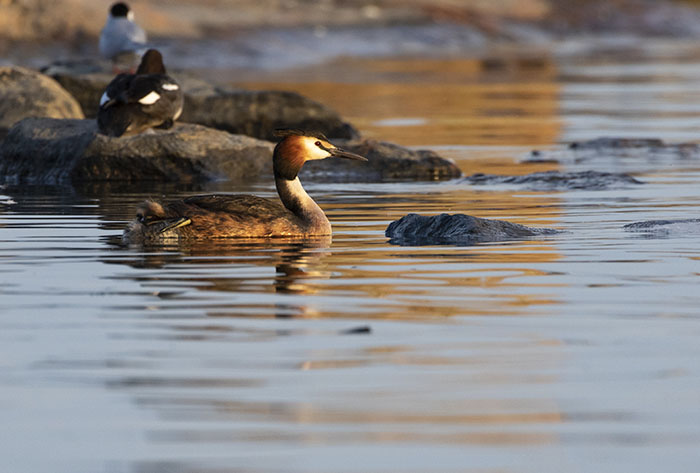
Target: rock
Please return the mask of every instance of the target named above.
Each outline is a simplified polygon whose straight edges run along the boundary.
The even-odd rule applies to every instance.
[[[95,181],[143,181],[188,183],[216,179],[239,180],[272,176],[271,154],[274,147],[273,143],[192,124],[177,123],[171,130],[157,130],[128,137],[114,138],[99,134],[94,120],[25,119],[13,127],[0,147],[0,182],[43,184],[72,183]],[[352,181],[375,182],[387,179],[434,179],[460,176],[460,172],[453,162],[441,158],[429,151],[411,151],[395,145],[368,140],[351,143],[343,143],[343,147],[368,157],[370,162],[357,162],[340,159],[323,160],[329,164],[318,169],[316,161],[307,163],[302,171],[302,179],[322,179],[326,181]]]
[[[54,80],[47,76],[31,70],[20,67],[0,67],[0,134],[4,135],[15,123],[27,117],[78,118],[84,117],[80,106],[76,100]]]
[[[276,139],[273,132],[277,128],[296,128],[321,132],[331,139],[347,139],[356,138],[360,135],[355,128],[341,119],[339,115],[327,107],[294,92],[276,91],[248,91],[218,87],[184,72],[169,71],[170,75],[178,81],[185,95],[185,104],[180,121],[199,124],[237,134],[242,134],[272,141]],[[100,71],[100,65],[96,64],[91,68],[82,62],[74,63],[57,63],[43,68],[49,73],[79,101],[86,117],[95,117],[101,96],[114,75]]]
[[[694,219],[658,220],[645,221],[628,224],[623,227],[626,231],[642,233],[642,236],[648,238],[655,238],[666,237],[674,235],[683,236],[695,236],[700,234],[700,219]]]
[[[570,149],[595,149],[618,148],[652,148],[665,146],[662,140],[653,138],[649,139],[643,138],[630,138],[608,137],[601,137],[595,139],[579,142],[572,142],[569,146]]]
[[[464,178],[464,181],[472,185],[520,185],[532,190],[568,190],[573,189],[598,190],[644,184],[628,174],[590,171],[572,172],[548,171],[515,176],[506,176],[483,174],[479,173]]]
[[[241,180],[260,175],[271,175],[271,155],[273,144],[248,137],[235,135],[193,124],[178,124],[170,130],[158,130],[129,137],[113,138],[98,134],[95,120],[63,120],[43,118],[28,118],[13,126],[0,148],[0,181],[13,183],[52,184],[91,181],[131,181],[146,180],[158,182],[191,182],[215,179]]]
[[[390,238],[391,243],[402,245],[461,244],[473,244],[478,242],[511,240],[543,235],[558,233],[556,230],[539,228],[533,228],[505,221],[484,219],[463,214],[443,214],[429,217],[411,213],[391,223],[385,231],[385,235]]]
[[[343,148],[366,157],[370,161],[364,162],[335,159],[307,162],[301,172],[301,177],[308,177],[330,181],[364,181],[377,182],[387,180],[436,180],[449,179],[461,177],[462,173],[453,161],[439,156],[431,150],[412,150],[390,143],[373,140],[360,139],[347,141],[335,140],[335,144]]]
[[[232,132],[269,140],[275,140],[274,130],[278,128],[292,128],[320,132],[332,139],[350,139],[360,136],[356,129],[341,119],[339,115],[327,107],[294,92],[282,91],[258,91],[230,90],[218,88],[213,94],[208,91],[192,91],[185,89],[185,105],[181,121],[196,123]]]
[[[592,167],[596,169],[608,169],[613,166],[617,170],[632,170],[636,173],[649,172],[672,163],[700,159],[700,145],[693,143],[666,143],[661,140],[655,139],[623,138],[605,138],[572,143],[566,148],[561,147],[545,150],[533,150],[523,163],[561,163],[570,166],[576,166],[585,163],[588,168]]]

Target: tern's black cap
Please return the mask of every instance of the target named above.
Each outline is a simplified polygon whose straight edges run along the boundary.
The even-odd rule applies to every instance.
[[[126,3],[120,2],[114,3],[111,7],[110,12],[111,16],[116,17],[126,17],[130,10],[129,6]]]

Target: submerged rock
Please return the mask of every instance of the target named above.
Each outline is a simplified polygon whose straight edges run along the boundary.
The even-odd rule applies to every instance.
[[[595,139],[584,141],[570,143],[569,148],[572,149],[594,149],[617,148],[649,148],[666,146],[662,140],[653,138],[631,138],[609,137],[601,137]]]
[[[357,130],[348,123],[344,122],[336,112],[321,104],[294,92],[278,91],[252,91],[219,87],[185,73],[172,71],[170,75],[180,84],[185,95],[185,100],[181,122],[195,123],[237,134],[242,134],[268,140],[274,141],[274,129],[279,128],[294,128],[318,131],[333,139],[350,139],[359,137]],[[99,106],[100,98],[114,75],[94,71],[78,64],[71,67],[48,66],[44,69],[78,100],[86,117],[95,117]]]
[[[651,164],[662,163],[675,160],[696,159],[700,158],[700,145],[693,143],[686,143],[670,144],[658,139],[624,138],[614,138],[604,137],[591,140],[571,143],[566,149],[558,148],[547,150],[533,150],[523,162],[530,163],[552,162],[569,164],[576,163],[595,163],[623,165],[634,164],[639,169]]]
[[[0,181],[13,183],[54,184],[98,180],[190,182],[215,179],[243,180],[255,176],[271,174],[272,143],[191,124],[179,124],[168,130],[158,130],[128,137],[114,138],[99,134],[94,120],[65,120],[42,118],[28,118],[13,126],[0,148]]]
[[[513,240],[542,235],[559,233],[554,229],[534,228],[505,221],[484,219],[463,214],[442,214],[434,216],[423,216],[411,213],[391,223],[387,228],[385,232],[391,243],[402,245],[461,244],[473,244],[479,242]]]
[[[590,171],[572,172],[548,171],[515,176],[507,176],[483,174],[475,174],[464,178],[465,182],[474,185],[498,185],[502,184],[521,185],[533,190],[565,190],[569,189],[600,190],[618,187],[643,184],[643,183],[626,173],[614,173]]]
[[[367,158],[369,162],[362,162],[346,160],[334,160],[312,161],[305,164],[301,175],[313,178],[318,178],[328,181],[366,181],[377,182],[385,180],[437,180],[457,178],[462,176],[462,172],[453,161],[439,156],[431,150],[412,150],[390,143],[373,140],[360,140],[347,141],[337,140],[333,141],[339,146]]]
[[[79,118],[84,117],[80,106],[76,100],[54,80],[47,76],[31,70],[20,67],[0,67],[0,137],[6,133],[16,122],[28,117]]]
[[[658,220],[645,221],[628,224],[623,227],[626,231],[643,233],[645,237],[664,237],[674,235],[696,235],[700,233],[700,218],[695,219]]]

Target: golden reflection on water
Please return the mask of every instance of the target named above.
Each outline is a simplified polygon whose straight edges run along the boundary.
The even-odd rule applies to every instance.
[[[271,75],[255,80],[235,84],[252,89],[293,90],[331,107],[367,136],[410,146],[451,145],[546,145],[556,142],[562,128],[558,103],[560,91],[555,64],[547,57],[540,57],[530,63],[521,63],[514,59],[495,62],[481,59],[384,59],[350,60],[323,66],[300,72],[285,72],[284,76]]]
[[[476,315],[516,315],[559,302],[548,294],[553,286],[547,278],[549,273],[528,267],[534,263],[552,261],[559,257],[545,241],[530,241],[462,248],[407,248],[378,245],[362,239],[343,238],[338,251],[333,248],[309,248],[301,245],[274,249],[275,242],[260,246],[213,246],[183,249],[184,256],[171,251],[160,254],[152,248],[145,258],[124,263],[157,270],[150,275],[138,273],[139,284],[157,294],[159,300],[148,305],[152,317],[166,317],[175,304],[200,305],[209,317],[257,317],[421,319]],[[498,270],[488,266],[501,263]]]
[[[165,251],[150,252],[139,264],[152,268],[176,266],[184,270],[158,273],[156,284],[178,287],[189,284],[202,294],[246,294],[240,301],[211,302],[206,313],[218,317],[367,317],[389,319],[421,319],[462,315],[518,314],[560,303],[548,293],[552,283],[546,272],[531,268],[534,264],[554,262],[562,257],[548,239],[457,247],[452,246],[405,248],[389,245],[383,235],[386,224],[411,212],[423,214],[458,213],[509,221],[535,227],[556,227],[561,211],[557,193],[541,193],[512,189],[497,190],[452,181],[443,183],[397,183],[378,194],[371,189],[353,191],[349,200],[340,183],[336,194],[327,188],[319,201],[334,225],[334,241],[323,244],[275,240],[252,242],[196,242],[174,248],[179,257]],[[408,146],[455,145],[438,150],[441,155],[454,159],[466,175],[478,172],[511,175],[556,169],[556,163],[522,164],[508,146],[547,145],[556,142],[559,133],[557,68],[547,56],[534,59],[352,59],[300,70],[272,73],[244,86],[294,90],[330,106],[368,135]],[[335,298],[355,301],[354,305],[324,301]],[[109,195],[100,201],[105,213],[109,214]],[[195,277],[187,266],[203,268]],[[220,264],[238,271],[219,272]],[[238,188],[223,188],[217,191],[238,192]],[[488,268],[499,264],[498,272]]]

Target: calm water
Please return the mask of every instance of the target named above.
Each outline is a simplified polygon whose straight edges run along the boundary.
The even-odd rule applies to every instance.
[[[700,122],[700,51],[659,44],[648,53],[589,54],[570,44],[537,58],[511,53],[488,60],[345,60],[324,68],[260,76],[254,85],[293,88],[333,106],[370,136],[432,148],[456,160],[465,173],[520,174],[551,169],[631,172],[646,185],[602,191],[535,192],[506,186],[471,186],[457,182],[371,184],[306,182],[306,188],[326,210],[334,226],[333,241],[236,241],[142,250],[118,246],[118,238],[136,203],[147,197],[188,195],[200,191],[249,192],[272,197],[275,189],[266,176],[244,187],[221,183],[201,189],[168,187],[0,188],[0,470],[10,472],[198,472],[696,472],[700,442],[700,312],[698,228],[654,238],[622,230],[626,222],[700,216],[700,160],[599,159],[588,163],[521,165],[531,148],[557,148],[563,142],[609,135],[656,137],[671,141],[696,140]],[[407,213],[459,212],[566,230],[538,240],[460,246],[391,246],[382,233],[389,222]]]

